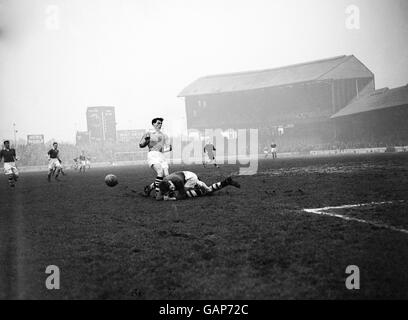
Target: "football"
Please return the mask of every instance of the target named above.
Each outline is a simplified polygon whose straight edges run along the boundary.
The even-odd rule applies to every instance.
[[[116,176],[112,174],[108,174],[105,178],[105,182],[109,187],[113,187],[117,185],[118,184],[118,180]]]

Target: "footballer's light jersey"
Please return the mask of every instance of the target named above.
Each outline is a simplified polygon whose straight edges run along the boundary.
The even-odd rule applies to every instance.
[[[15,161],[16,155],[15,149],[11,149],[13,148],[9,149],[4,149],[0,151],[0,162],[4,157],[4,162],[6,163],[13,162]]]
[[[176,187],[176,190],[180,190],[177,187],[181,187],[181,186],[185,187],[187,185],[191,185],[193,186],[199,182],[201,182],[196,174],[190,171],[177,171],[170,174],[163,178],[163,181],[172,181],[173,183]]]
[[[141,143],[148,135],[150,138],[148,145],[149,151],[153,151],[164,152],[165,146],[169,145],[168,144],[168,139],[167,135],[162,132],[161,131],[162,130],[160,130],[153,129],[149,130],[143,135]]]
[[[208,156],[208,157],[212,159],[214,156],[214,152],[212,152],[216,150],[213,144],[209,143],[204,146],[204,152],[207,152]]]

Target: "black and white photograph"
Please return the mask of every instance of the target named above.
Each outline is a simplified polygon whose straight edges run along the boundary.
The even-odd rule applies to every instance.
[[[0,300],[131,300],[160,302],[149,311],[160,319],[252,315],[251,301],[311,300],[408,300],[408,0],[0,0],[0,145]],[[191,301],[202,301],[195,307]]]

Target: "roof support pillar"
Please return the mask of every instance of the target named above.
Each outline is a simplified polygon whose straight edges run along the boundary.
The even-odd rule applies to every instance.
[[[332,113],[334,114],[336,113],[335,98],[335,94],[334,81],[331,81],[331,92],[332,108]]]
[[[334,84],[335,86],[335,82],[333,79],[331,82],[331,90],[332,110],[332,114],[334,114],[336,113],[335,96],[335,89]],[[337,138],[336,121],[335,119],[332,123],[333,131],[333,136],[336,141]]]

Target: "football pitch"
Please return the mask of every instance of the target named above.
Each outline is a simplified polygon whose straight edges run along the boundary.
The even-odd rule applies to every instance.
[[[0,178],[1,207],[0,212],[0,299],[373,299],[408,299],[408,154],[388,154],[260,160],[257,175],[235,177],[242,189],[228,187],[211,196],[182,201],[159,202],[138,195],[145,185],[153,181],[153,172],[146,166],[95,168],[83,174],[71,170],[60,181],[47,182],[46,172],[22,173],[15,190],[10,189],[4,176]],[[221,169],[172,165],[170,171],[183,170],[195,171],[208,185],[238,171],[238,165],[222,165]],[[52,291],[46,288],[46,268],[52,264],[60,270],[60,288]],[[359,268],[360,288],[352,291],[346,288],[347,268],[350,264]],[[109,173],[116,174],[120,184],[111,189],[104,184],[104,176]]]

